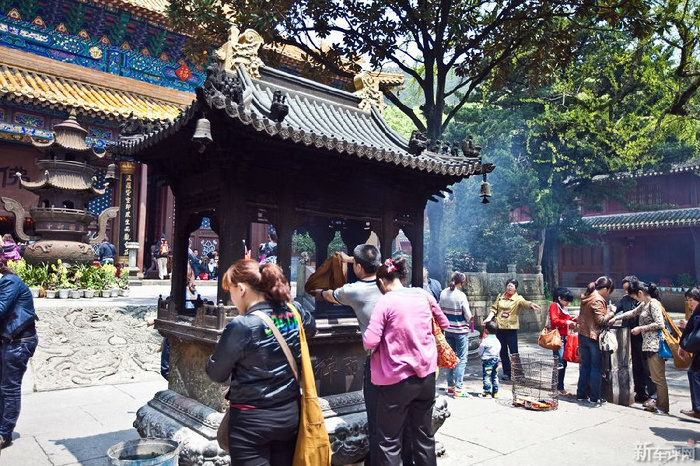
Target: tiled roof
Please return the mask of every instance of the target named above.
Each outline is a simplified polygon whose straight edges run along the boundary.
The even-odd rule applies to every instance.
[[[599,181],[613,179],[638,178],[648,177],[693,171],[700,171],[700,157],[696,157],[686,161],[672,164],[666,168],[658,168],[660,167],[642,169],[634,172],[622,172],[595,176],[592,180]]]
[[[75,109],[97,116],[108,118],[125,119],[132,113],[140,118],[172,120],[179,115],[181,106],[151,97],[56,76],[35,71],[31,71],[0,63],[0,96],[10,100],[66,110]]]
[[[274,138],[336,152],[351,157],[364,158],[426,172],[463,178],[484,172],[488,173],[495,168],[490,163],[482,166],[480,157],[468,157],[424,150],[417,155],[409,152],[409,141],[391,129],[375,109],[364,111],[358,108],[360,99],[352,94],[267,67],[260,70],[263,75],[261,79],[251,78],[241,66],[236,73],[213,72],[202,87],[197,103],[184,112],[182,117],[166,127],[148,134],[122,137],[119,142],[120,152],[132,155],[174,134],[196,114],[197,106],[205,105],[223,111],[235,122],[247,126],[251,132],[265,133]],[[275,91],[280,91],[288,106],[288,114],[282,122],[272,121],[270,113]],[[236,102],[237,97],[231,94],[235,81],[240,82],[241,104]]]
[[[167,13],[167,9],[170,2],[167,0],[95,0],[99,3],[101,3],[117,9],[129,11],[155,22],[165,24],[169,23]]]
[[[680,209],[640,212],[597,216],[583,217],[583,221],[589,225],[607,231],[670,228],[687,227],[700,225],[700,208],[685,208]]]

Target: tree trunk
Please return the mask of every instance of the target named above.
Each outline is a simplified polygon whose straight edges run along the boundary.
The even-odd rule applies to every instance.
[[[540,240],[538,245],[537,260],[536,265],[541,266],[542,266],[542,263],[545,245],[546,231],[545,227],[540,230]]]
[[[438,280],[443,284],[445,280],[446,268],[444,261],[445,252],[444,249],[444,223],[445,207],[441,198],[436,202],[428,201],[426,208],[430,233],[430,242],[428,246],[428,259],[426,266],[429,272],[429,276]],[[435,106],[426,106],[427,137],[433,141],[439,139],[442,135],[442,115],[440,110]]]
[[[559,286],[558,259],[558,243],[554,229],[543,229],[544,243],[542,262],[543,277],[545,285],[553,297],[554,290]]]

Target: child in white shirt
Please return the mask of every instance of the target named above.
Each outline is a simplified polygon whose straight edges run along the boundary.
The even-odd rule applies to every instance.
[[[482,397],[490,397],[497,398],[499,388],[497,370],[500,363],[500,358],[501,344],[496,335],[498,328],[497,322],[493,319],[485,324],[486,335],[482,340],[479,346],[478,352],[481,358],[482,364],[483,390]]]

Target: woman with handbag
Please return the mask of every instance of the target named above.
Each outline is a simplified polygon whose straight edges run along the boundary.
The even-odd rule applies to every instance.
[[[509,352],[512,354],[518,353],[518,338],[517,331],[519,328],[519,314],[521,310],[529,309],[537,311],[541,311],[541,307],[536,303],[525,300],[522,296],[517,293],[518,281],[514,279],[509,279],[506,283],[506,289],[503,294],[498,296],[496,300],[492,306],[488,315],[484,320],[485,323],[495,318],[498,325],[497,337],[501,344],[501,349],[500,356],[503,369],[502,380],[510,380],[511,376],[511,365],[509,356]]]
[[[301,365],[301,353],[299,325],[287,303],[291,302],[290,287],[281,269],[275,264],[261,264],[249,259],[242,259],[233,264],[223,276],[222,287],[230,296],[239,313],[226,327],[213,353],[206,364],[206,372],[213,381],[221,383],[231,381],[226,397],[230,404],[228,420],[228,444],[232,464],[256,466],[264,465],[279,466],[292,466],[300,417],[300,386],[284,351],[265,319],[255,314],[260,311],[271,319],[286,343],[297,365]],[[311,337],[315,332],[315,321],[309,312],[303,311],[302,318],[304,329]]]
[[[573,300],[573,294],[569,289],[560,287],[555,290],[553,303],[549,306],[549,312],[551,328],[558,330],[561,337],[561,347],[557,350],[553,350],[553,357],[557,360],[558,370],[558,381],[557,388],[561,396],[573,396],[573,394],[565,390],[564,385],[565,372],[567,367],[567,363],[563,358],[563,354],[568,335],[569,329],[575,322],[576,318],[569,314],[568,306]]]
[[[440,295],[440,307],[449,320],[450,326],[445,332],[445,338],[460,360],[454,369],[446,369],[448,387],[447,393],[457,398],[466,398],[470,397],[469,393],[463,389],[463,380],[468,358],[469,336],[473,320],[466,294],[462,290],[466,277],[462,272],[453,272],[449,287],[443,290]]]
[[[626,294],[642,304],[634,309],[616,316],[609,320],[610,325],[619,320],[630,319],[639,316],[639,325],[631,329],[630,333],[634,335],[642,335],[642,347],[643,357],[647,360],[651,378],[656,387],[657,400],[653,402],[653,398],[644,404],[645,410],[658,414],[669,414],[669,399],[665,371],[665,360],[660,357],[659,352],[662,336],[662,330],[665,324],[659,291],[654,283],[647,284],[638,280],[634,280],[629,283]]]
[[[586,401],[596,406],[606,403],[601,397],[602,373],[602,352],[599,347],[598,340],[603,327],[614,314],[613,310],[608,312],[607,298],[614,290],[614,282],[610,277],[601,276],[594,282],[589,283],[587,289],[581,296],[581,303],[580,312],[577,320],[579,329],[579,376],[576,396],[578,401]]]
[[[692,313],[686,321],[680,341],[679,356],[685,359],[692,358],[691,365],[687,372],[688,376],[691,399],[691,410],[681,410],[682,415],[683,414],[700,420],[700,351],[688,345],[697,345],[700,340],[700,288],[694,286],[685,293],[686,300]],[[695,351],[691,355],[689,350]]]
[[[377,429],[378,461],[379,465],[413,464],[424,466],[436,466],[435,440],[432,425],[432,413],[435,400],[435,374],[437,366],[437,353],[436,342],[433,332],[433,318],[437,319],[441,329],[449,328],[449,322],[433,297],[420,288],[407,288],[402,285],[408,273],[405,259],[400,258],[395,260],[388,259],[377,270],[377,283],[384,296],[379,298],[372,313],[370,322],[363,336],[364,347],[371,352],[371,373],[372,383],[377,386]],[[411,440],[411,445],[402,445],[402,434],[408,430],[407,438]],[[406,457],[404,449],[408,449],[411,457]]]

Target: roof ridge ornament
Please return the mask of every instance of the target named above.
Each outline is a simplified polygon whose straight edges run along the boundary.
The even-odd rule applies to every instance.
[[[357,91],[353,93],[362,100],[358,105],[358,109],[369,112],[372,106],[376,107],[381,116],[382,114],[383,116],[385,107],[383,94],[379,88],[379,80],[367,72],[361,72],[355,76],[353,80],[356,90]]]
[[[239,65],[243,65],[250,76],[257,78],[261,77],[259,68],[266,66],[259,57],[258,52],[259,48],[265,43],[259,33],[252,29],[247,29],[241,34],[239,29],[235,25],[231,25],[229,30],[228,41],[214,52],[214,56],[221,64],[222,69],[228,71],[235,71]]]

